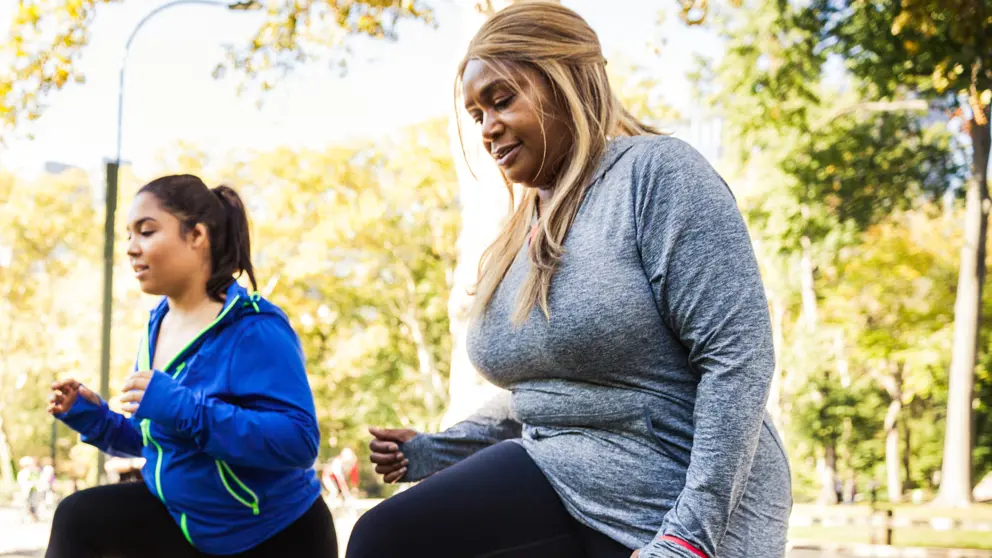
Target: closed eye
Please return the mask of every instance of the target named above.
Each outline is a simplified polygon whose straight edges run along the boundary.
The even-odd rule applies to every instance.
[[[515,99],[516,95],[509,95],[494,101],[493,105],[495,109],[501,111],[506,109]]]

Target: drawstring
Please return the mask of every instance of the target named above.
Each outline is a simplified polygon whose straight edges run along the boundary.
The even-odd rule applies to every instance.
[[[256,291],[251,293],[248,300],[246,302],[246,306],[249,302],[256,312],[256,313],[260,313],[260,309],[257,303],[258,299],[259,301],[261,297],[260,292]]]

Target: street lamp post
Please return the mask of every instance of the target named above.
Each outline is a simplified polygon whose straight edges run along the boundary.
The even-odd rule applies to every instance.
[[[192,4],[216,6],[239,11],[256,10],[262,6],[255,0],[240,1],[232,3],[221,0],[173,0],[155,8],[144,16],[137,24],[130,34],[126,43],[120,66],[117,111],[116,146],[115,159],[106,163],[106,188],[105,211],[102,323],[100,374],[100,394],[105,400],[109,399],[109,381],[113,284],[114,242],[114,233],[118,187],[119,171],[121,162],[123,111],[126,67],[131,46],[138,32],[149,20],[159,13],[175,6]],[[105,480],[104,462],[106,457],[101,451],[98,455],[98,477],[101,483]]]

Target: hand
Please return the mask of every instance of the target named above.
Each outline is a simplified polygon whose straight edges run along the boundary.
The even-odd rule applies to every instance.
[[[406,473],[409,462],[399,450],[399,444],[407,442],[419,434],[415,431],[408,429],[383,429],[370,427],[369,432],[375,437],[369,444],[371,452],[370,460],[376,464],[375,470],[377,474],[381,474],[386,483],[394,483],[401,479]]]
[[[124,395],[120,398],[123,405],[123,410],[131,414],[135,413],[151,380],[154,373],[153,371],[141,371],[133,374],[128,378],[123,387]]]
[[[96,405],[100,404],[99,397],[92,391],[74,379],[69,378],[64,380],[54,382],[51,387],[52,392],[49,394],[47,411],[51,414],[59,414],[68,412],[74,405],[78,397],[82,395],[84,399]]]
[[[638,558],[639,556],[639,550],[635,550],[631,556],[631,558]]]

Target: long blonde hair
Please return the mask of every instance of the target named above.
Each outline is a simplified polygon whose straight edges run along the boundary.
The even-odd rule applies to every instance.
[[[528,250],[532,267],[519,293],[512,320],[517,325],[525,321],[536,303],[548,319],[550,315],[548,302],[551,282],[564,253],[563,243],[611,137],[658,134],[657,130],[641,122],[625,109],[610,87],[604,58],[597,34],[580,15],[554,1],[522,1],[505,8],[488,19],[474,37],[458,69],[455,87],[457,99],[463,73],[469,61],[475,59],[502,73],[508,64],[536,69],[547,81],[568,117],[572,144],[558,173],[550,205],[540,215],[538,230]],[[484,311],[524,243],[536,211],[537,189],[528,188],[520,204],[515,206],[512,184],[507,181],[512,215],[496,239],[482,254],[470,317],[476,318]],[[543,130],[544,111],[537,107]]]

